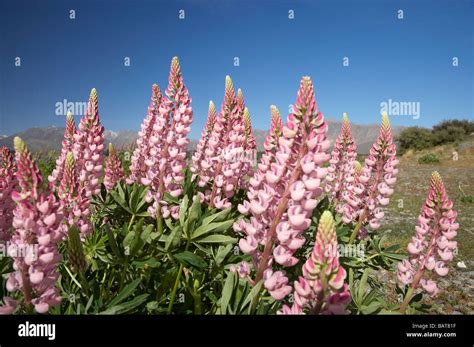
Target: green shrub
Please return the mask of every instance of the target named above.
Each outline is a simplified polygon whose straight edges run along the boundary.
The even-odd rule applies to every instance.
[[[404,154],[408,149],[420,150],[449,143],[459,143],[472,133],[474,133],[474,122],[466,120],[455,120],[446,120],[434,126],[432,130],[424,128],[414,127],[409,127],[403,130],[398,136],[399,148],[399,153]]]
[[[474,195],[464,195],[466,196],[462,196],[460,200],[462,201],[460,202],[467,203],[474,203]]]
[[[409,149],[422,150],[433,146],[433,137],[430,130],[428,129],[416,127],[410,127],[403,130],[400,134],[398,138],[400,151],[401,154],[405,153]]]
[[[436,154],[432,153],[428,153],[430,154],[426,154],[419,158],[418,163],[421,164],[439,163],[440,162],[439,158]]]

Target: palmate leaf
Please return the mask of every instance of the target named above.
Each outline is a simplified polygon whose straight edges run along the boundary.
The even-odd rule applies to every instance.
[[[126,211],[130,214],[132,214],[132,212],[130,208],[128,207],[127,203],[123,197],[117,192],[113,190],[112,189],[109,193],[118,204]],[[120,187],[120,185],[117,185],[117,187]]]
[[[119,181],[113,190],[109,191],[109,194],[118,205],[127,212],[132,215],[148,216],[146,209],[147,209],[147,203],[145,199],[146,194],[148,187],[136,184],[131,185],[127,185]]]

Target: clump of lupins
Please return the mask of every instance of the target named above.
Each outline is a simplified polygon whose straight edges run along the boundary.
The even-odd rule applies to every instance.
[[[77,170],[75,163],[73,152],[67,152],[66,159],[63,168],[62,178],[59,186],[57,190],[59,199],[60,199],[61,211],[63,213],[65,222],[63,230],[65,238],[66,237],[71,226],[76,226],[79,230],[83,238],[93,229],[90,220],[90,212],[88,198],[84,197],[79,190],[79,184]]]
[[[31,303],[37,312],[46,313],[51,306],[59,305],[61,298],[55,284],[58,277],[57,267],[60,259],[57,243],[62,239],[61,225],[63,217],[59,211],[60,207],[51,189],[51,185],[45,186],[42,182],[42,178],[36,165],[32,159],[29,151],[22,140],[16,136],[14,143],[17,167],[18,190],[13,191],[12,196],[16,204],[14,215],[13,226],[15,230],[11,239],[12,245],[8,248],[9,255],[13,257],[14,261],[13,267],[15,271],[9,275],[6,285],[7,290],[11,292],[21,290],[24,295],[24,302],[28,307]]]
[[[346,277],[346,272],[343,267],[339,264],[338,246],[334,219],[329,211],[325,211],[321,216],[318,227],[314,246],[311,255],[302,267],[302,272],[303,276],[299,276],[298,280],[294,282],[294,301],[292,307],[283,306],[281,313],[286,314],[301,314],[307,312],[314,314],[342,314],[346,313],[346,305],[350,302],[351,298],[347,285],[344,281]]]
[[[145,164],[147,168],[146,180],[150,185],[147,195],[148,202],[154,201],[148,211],[159,219],[166,218],[170,215],[177,219],[179,207],[175,206],[169,208],[164,200],[164,193],[168,192],[172,197],[179,197],[182,193],[181,183],[184,179],[184,170],[186,166],[186,149],[189,142],[188,135],[193,115],[189,93],[183,81],[179,59],[174,57],[171,63],[168,86],[165,93],[166,97],[162,98],[149,140],[150,144],[149,154],[145,159]]]
[[[120,159],[118,156],[117,152],[112,143],[109,143],[109,155],[107,159],[106,164],[104,179],[104,184],[107,190],[113,189],[117,183],[123,180],[125,176]]]
[[[100,185],[99,181],[103,174],[104,148],[104,129],[100,122],[98,107],[98,100],[95,88],[91,92],[86,113],[81,119],[78,130],[74,135],[74,146],[73,150],[76,162],[76,166],[79,171],[79,187],[82,192],[87,198],[100,193]]]
[[[273,261],[284,267],[294,266],[299,260],[292,255],[307,241],[301,234],[309,227],[312,213],[317,204],[317,199],[322,195],[321,180],[325,177],[327,169],[321,167],[329,158],[327,151],[330,144],[326,137],[327,127],[322,114],[318,111],[312,83],[309,77],[302,77],[297,99],[278,140],[279,146],[270,162],[266,158],[263,164],[269,167],[264,174],[258,173],[251,179],[247,195],[249,199],[239,206],[239,212],[249,215],[249,219],[234,223],[234,231],[245,234],[238,243],[243,252],[252,256],[253,264],[256,271],[254,283],[264,280],[265,287],[276,300],[281,300],[292,291],[284,272],[280,270],[273,271],[272,267]]]
[[[136,148],[135,148],[131,159],[130,174],[127,178],[127,184],[140,183],[149,186],[150,182],[147,178],[147,174],[148,168],[144,161],[150,156],[151,143],[150,142],[150,137],[152,133],[154,125],[158,116],[159,107],[162,99],[162,95],[158,85],[154,84],[152,87],[152,93],[150,105],[148,107],[148,112],[141,126],[141,129],[138,134],[138,138],[136,142]]]
[[[242,183],[245,173],[243,169],[245,158],[244,145],[245,147],[245,134],[244,117],[245,105],[242,91],[239,89],[236,97],[231,77],[226,76],[226,81],[224,99],[221,109],[208,142],[207,158],[204,164],[207,169],[204,174],[205,178],[212,186],[202,197],[209,202],[209,206],[221,209],[229,208],[232,205],[230,199],[234,196],[236,191]]]
[[[191,170],[193,174],[193,179],[197,176],[199,177],[198,186],[203,187],[207,184],[210,178],[206,173],[209,169],[212,164],[211,157],[209,156],[213,154],[210,149],[208,145],[217,119],[216,110],[213,102],[211,100],[209,103],[208,116],[206,123],[199,142],[196,147],[196,150],[192,157],[192,161]]]
[[[51,174],[47,180],[53,184],[55,190],[62,179],[62,175],[67,155],[69,152],[73,151],[74,145],[74,135],[76,132],[76,128],[73,116],[71,112],[68,112],[66,120],[66,126],[64,136],[62,143],[62,147],[61,152],[59,157],[56,161],[56,166],[53,170]]]
[[[380,226],[380,220],[384,217],[383,207],[389,204],[389,198],[393,193],[393,187],[396,181],[396,176],[398,172],[397,166],[399,162],[396,158],[396,148],[394,143],[389,120],[386,112],[382,116],[382,124],[378,138],[371,148],[369,155],[365,160],[362,171],[349,187],[343,197],[345,201],[343,208],[343,221],[346,223],[353,221],[357,222],[349,241],[351,244],[359,234],[366,232],[361,229],[367,222],[372,229],[378,229]]]
[[[439,290],[435,281],[436,276],[446,276],[449,270],[446,264],[453,259],[453,253],[457,246],[457,242],[453,240],[456,237],[459,226],[456,222],[457,212],[452,209],[453,203],[447,195],[445,187],[441,177],[438,172],[434,172],[431,177],[429,194],[422,208],[421,213],[418,218],[418,224],[415,228],[416,232],[407,248],[410,255],[409,260],[404,260],[397,265],[397,274],[399,282],[403,285],[409,285],[408,291],[400,309],[403,314],[411,298],[414,290],[420,286],[431,296],[436,296]]]
[[[325,191],[330,194],[330,196],[337,212],[341,214],[343,213],[344,200],[342,200],[342,196],[347,193],[354,181],[354,164],[357,156],[356,147],[351,131],[348,117],[346,113],[344,113],[340,133],[335,142],[333,150],[331,154],[330,164],[326,178]]]
[[[1,147],[0,150],[0,241],[8,241],[11,236],[11,229],[13,217],[14,202],[11,196],[11,194],[16,187],[15,166],[13,155],[7,147]]]

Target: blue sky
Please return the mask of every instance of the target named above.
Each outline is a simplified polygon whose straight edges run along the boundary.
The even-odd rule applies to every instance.
[[[66,99],[72,102],[86,101],[91,87],[98,89],[100,114],[104,126],[110,130],[138,129],[148,107],[152,83],[158,83],[162,90],[166,88],[170,59],[176,55],[180,57],[184,80],[193,100],[194,120],[190,137],[198,138],[206,119],[208,102],[212,99],[220,108],[224,91],[225,75],[230,74],[236,88],[242,88],[255,128],[268,129],[269,106],[275,103],[286,116],[289,104],[294,102],[301,76],[308,75],[312,77],[320,110],[329,118],[338,118],[346,111],[354,123],[379,123],[380,103],[388,100],[420,103],[420,118],[415,120],[410,116],[392,116],[392,124],[430,126],[448,118],[474,119],[474,1],[443,0],[377,1],[300,1],[248,1],[242,0],[144,1],[85,0],[79,1],[0,1],[0,134],[10,134],[35,126],[63,125],[64,117],[55,114],[55,104]],[[76,10],[76,20],[69,19],[69,9]],[[459,67],[452,67],[452,57],[459,57]],[[185,20],[178,19],[179,9],[185,9]],[[124,67],[124,57],[130,57],[132,66]],[[404,10],[404,20],[397,19],[398,9]],[[15,57],[21,57],[21,67],[15,67]],[[349,67],[343,67],[343,57],[349,57]],[[288,20],[289,9],[294,10],[295,18]],[[234,66],[234,57],[239,57],[240,66]]]

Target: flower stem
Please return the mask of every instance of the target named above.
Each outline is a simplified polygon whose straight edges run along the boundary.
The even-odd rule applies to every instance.
[[[415,276],[409,288],[401,305],[399,310],[401,314],[405,314],[406,310],[407,307],[413,296],[414,289],[416,288],[424,273],[424,270],[420,270]]]
[[[400,307],[400,312],[401,314],[405,314],[406,309],[413,295],[414,289],[412,286],[410,286]]]
[[[181,275],[182,271],[184,267],[182,263],[181,263],[179,267],[178,272],[174,285],[167,311],[168,316],[170,314],[171,314],[173,308],[174,302],[176,296],[177,288],[178,288]]]
[[[86,296],[89,297],[90,295],[90,288],[86,277],[83,271],[79,271],[80,281],[81,279],[81,284],[83,285],[85,292]]]
[[[355,240],[360,230],[365,219],[365,210],[364,210],[359,217],[358,222],[353,231],[349,240],[348,244],[352,244]]]
[[[159,235],[162,235],[163,233],[163,218],[161,214],[161,211],[157,211],[157,217],[156,215],[157,225],[157,231]]]
[[[132,226],[136,216],[135,214],[132,214],[132,216],[128,225],[128,231],[130,231],[131,226]]]
[[[171,295],[170,300],[167,311],[168,316],[170,314],[171,314],[173,307],[176,295],[177,290],[179,285],[179,283],[184,266],[182,262],[179,267],[178,272],[174,285]],[[189,247],[190,242],[189,238],[185,248],[185,251],[187,251]]]

